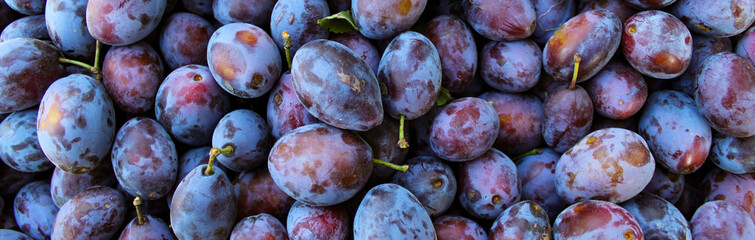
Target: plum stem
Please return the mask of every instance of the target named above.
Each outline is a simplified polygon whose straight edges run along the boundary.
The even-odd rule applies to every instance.
[[[290,50],[292,47],[292,40],[288,32],[286,31],[285,30],[282,34],[282,35],[284,42],[284,46],[286,58],[289,70],[290,68],[291,70],[291,55]]]
[[[137,225],[143,225],[144,223],[144,218],[141,209],[142,200],[138,197],[136,197],[133,202],[133,204],[135,207],[137,214]]]
[[[542,153],[542,150],[538,148],[535,148],[529,151],[519,155],[515,157],[514,157],[513,161],[515,162],[522,158],[532,155],[536,155]]]
[[[96,41],[95,57],[94,64],[93,66],[83,62],[62,57],[57,59],[59,62],[64,63],[70,64],[78,66],[85,68],[89,70],[93,73],[94,77],[97,82],[102,82],[102,74],[100,70],[99,63],[99,54],[101,46],[101,43],[98,41]]]
[[[99,40],[96,40],[95,56],[94,63],[94,68],[99,68],[99,59],[100,55],[101,43]]]
[[[400,115],[399,136],[399,140],[397,144],[398,144],[400,148],[404,149],[409,147],[409,145],[405,138],[404,133],[405,117],[406,116],[402,114]]]
[[[408,170],[409,166],[407,165],[399,165],[384,161],[377,159],[373,159],[372,161],[377,164],[380,164],[399,171],[405,172]]]
[[[214,172],[212,168],[217,157],[221,154],[227,154],[232,153],[234,152],[234,148],[232,146],[228,146],[222,149],[216,148],[212,148],[209,153],[208,167],[205,169],[204,174],[206,176],[212,175]]]
[[[575,89],[578,75],[579,66],[581,61],[581,57],[580,54],[576,53],[573,56],[574,67],[574,71],[572,79],[571,84],[569,87],[570,90],[574,90]]]

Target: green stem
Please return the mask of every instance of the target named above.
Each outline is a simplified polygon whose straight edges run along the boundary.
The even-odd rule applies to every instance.
[[[214,162],[219,155],[232,153],[234,152],[234,148],[230,146],[229,146],[222,149],[216,148],[212,148],[209,153],[209,156],[208,167],[205,169],[204,174],[206,176],[212,175],[214,172],[212,169]]]
[[[404,149],[409,147],[409,145],[405,138],[404,134],[405,116],[404,114],[400,115],[399,135],[399,139],[398,144],[400,148]]]
[[[95,56],[94,65],[90,65],[86,63],[80,61],[64,58],[63,57],[59,58],[58,59],[59,62],[64,63],[70,64],[78,66],[85,68],[89,70],[93,73],[94,77],[97,82],[102,82],[102,74],[99,65],[99,58],[101,46],[101,42],[97,41],[96,42]]]
[[[141,199],[138,197],[136,197],[133,202],[133,204],[135,207],[137,214],[137,225],[143,225],[144,223],[144,219],[140,206],[142,203]]]
[[[291,55],[290,50],[293,44],[292,45],[292,40],[288,32],[286,31],[285,30],[282,34],[282,35],[284,42],[284,46],[286,58],[289,70],[290,68],[291,70]]]
[[[514,157],[513,161],[515,162],[522,158],[532,155],[534,155],[542,153],[542,150],[538,148],[535,148],[525,153],[519,155],[515,157]]]
[[[398,165],[388,162],[377,159],[373,159],[373,162],[379,164],[386,166],[395,170],[405,172],[408,170],[409,166],[407,165]]]
[[[569,87],[570,90],[574,90],[575,89],[578,75],[579,66],[581,61],[581,57],[580,54],[576,53],[573,55],[574,69],[573,77],[571,83],[571,84]]]
[[[94,63],[94,68],[98,68],[99,70],[99,59],[100,55],[101,43],[99,40],[96,40],[95,58]]]

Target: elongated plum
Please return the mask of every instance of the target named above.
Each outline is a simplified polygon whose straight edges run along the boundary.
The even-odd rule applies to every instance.
[[[0,238],[10,240],[31,240],[34,239],[25,234],[14,230],[8,229],[0,229]]]
[[[466,89],[471,83],[477,70],[478,56],[476,44],[471,31],[464,21],[458,17],[449,15],[445,15],[434,18],[429,22],[424,34],[433,44],[437,50],[441,62],[442,76],[442,86],[446,88],[451,92],[459,92]]]
[[[719,38],[733,36],[745,31],[755,20],[755,2],[748,0],[718,1],[713,0],[679,0],[668,10],[683,22],[690,30],[703,35]]]
[[[27,15],[38,15],[43,13],[45,8],[45,1],[41,0],[4,0],[7,6],[16,11],[22,14]]]
[[[233,229],[230,236],[230,240],[256,240],[279,239],[283,240],[288,239],[286,228],[279,220],[268,214],[263,213],[261,214],[247,217],[237,223]]]
[[[0,158],[8,166],[16,170],[24,172],[40,172],[45,171],[55,166],[49,161],[40,148],[36,130],[36,124],[38,109],[33,108],[12,113],[4,120],[0,124]]]
[[[495,240],[502,239],[552,239],[552,232],[549,218],[545,210],[535,202],[529,200],[525,200],[513,205],[502,212],[494,221],[490,231],[490,238]]]
[[[95,54],[96,43],[94,38],[90,34],[87,28],[85,17],[88,0],[50,0],[46,2],[45,13],[46,24],[48,33],[54,44],[62,51],[65,56],[77,59],[85,60],[89,60],[93,58]]]
[[[400,185],[410,191],[421,203],[430,216],[437,216],[445,212],[452,204],[456,195],[457,187],[456,179],[450,167],[435,157],[421,156],[410,159],[406,162],[410,169],[405,172],[396,172],[390,182]]]
[[[65,76],[65,69],[58,60],[61,56],[57,48],[51,44],[40,40],[25,38],[13,39],[0,43],[0,113],[8,113],[28,108],[38,104],[49,86],[56,80]]]
[[[303,45],[294,57],[292,64],[293,86],[300,101],[311,114],[325,123],[340,128],[359,131],[366,131],[380,124],[383,119],[383,106],[381,100],[381,93],[376,76],[367,64],[355,53],[342,44],[328,40],[316,40]]]
[[[56,216],[53,225],[51,239],[56,240],[106,240],[115,235],[125,220],[126,214],[126,198],[118,191],[109,187],[98,186],[84,190],[63,205]]]
[[[555,219],[558,214],[566,207],[566,204],[558,194],[552,194],[556,191],[555,178],[556,164],[560,157],[560,153],[548,148],[541,149],[541,153],[523,157],[516,162],[518,176],[521,182],[521,200],[532,200],[544,209],[548,215],[549,219]]]
[[[365,37],[372,39],[385,39],[390,38],[408,29],[418,21],[428,1],[426,0],[351,0],[351,12],[357,28]]]
[[[667,90],[653,93],[648,99],[646,106],[639,123],[639,132],[647,142],[651,151],[658,162],[672,172],[679,174],[687,174],[696,171],[703,163],[707,159],[712,142],[712,134],[710,128],[694,104],[693,99],[680,92]]]
[[[540,145],[543,141],[542,133],[543,115],[543,104],[541,100],[529,93],[505,93],[495,91],[483,93],[479,98],[492,103],[497,112],[500,126],[496,140],[493,147],[509,155],[514,156],[521,154]]]
[[[627,130],[618,128],[606,128],[591,133],[581,140],[572,148],[561,156],[556,167],[556,187],[558,194],[568,203],[574,203],[591,199],[607,201],[615,203],[626,201],[642,191],[650,181],[655,169],[655,161],[645,141],[637,134]]]
[[[45,24],[45,19],[44,15],[37,15],[33,16],[28,16],[17,20],[13,22],[4,28],[0,34],[0,42],[2,42],[14,38],[26,38],[45,39],[49,39],[47,28]]]
[[[692,47],[692,37],[689,31],[680,20],[668,13],[656,10],[650,10],[637,13],[625,22],[622,37],[622,47],[624,55],[631,65],[640,72],[651,77],[661,79],[670,79],[681,75],[686,69],[691,61]]]
[[[262,28],[246,23],[232,23],[218,28],[209,39],[206,58],[209,68],[215,80],[224,90],[235,96],[243,98],[255,98],[261,96],[270,90],[280,75],[282,66],[280,54],[271,37]]]
[[[316,206],[325,206],[334,205],[345,201],[354,196],[365,184],[372,169],[372,152],[369,145],[360,137],[354,133],[319,123],[301,127],[280,138],[273,147],[268,159],[268,168],[273,179],[280,188],[290,196],[299,201]]]
[[[540,78],[542,63],[542,54],[540,49],[534,41],[530,40],[519,40],[521,41],[503,42],[498,42],[492,41],[485,45],[481,51],[480,60],[480,74],[482,78],[487,84],[500,91],[507,92],[524,92],[534,87]]]
[[[570,148],[586,135],[588,134],[591,128],[593,119],[593,104],[588,93],[581,87],[576,84],[573,88],[569,86],[561,86],[554,89],[548,94],[543,105],[543,114],[544,118],[542,126],[542,134],[547,145],[557,152],[564,152]]]
[[[53,229],[53,223],[59,210],[53,201],[50,195],[50,183],[42,181],[36,181],[28,184],[20,189],[13,202],[14,208],[14,213],[16,221],[22,231],[34,239],[49,239]]]
[[[532,1],[526,0],[472,0],[463,2],[464,14],[468,23],[479,33],[484,37],[496,41],[513,41],[523,39],[529,37],[535,30],[536,19],[537,17]]]
[[[178,239],[226,239],[231,233],[236,219],[237,209],[233,189],[230,181],[223,170],[213,166],[209,171],[207,164],[202,164],[193,169],[179,184],[174,193],[170,207],[170,218],[171,226]]]
[[[175,146],[167,131],[156,121],[149,118],[137,117],[129,120],[119,129],[111,154],[111,159],[115,174],[120,184],[129,194],[147,200],[154,200],[166,196],[175,183],[178,167],[177,154]]]
[[[218,161],[228,168],[234,171],[239,172],[250,170],[262,165],[266,162],[269,150],[273,143],[273,139],[269,136],[270,131],[265,120],[258,114],[250,110],[244,109],[238,109],[227,114],[220,120],[215,128],[213,135],[212,142],[213,147],[221,149],[229,147],[233,148],[233,153],[222,154],[217,157]]]
[[[714,135],[713,144],[710,154],[710,160],[722,169],[735,174],[742,174],[755,172],[755,136],[744,138],[736,138],[718,134],[719,135]]]
[[[177,141],[194,146],[198,146],[210,144],[214,128],[220,120],[230,109],[230,98],[215,81],[211,73],[207,67],[198,65],[188,65],[177,69],[167,76],[158,89],[155,102],[155,117],[162,125]]]
[[[271,35],[281,52],[284,52],[284,40],[282,34],[287,31],[291,36],[291,43],[290,52],[291,56],[295,56],[296,51],[302,46],[308,42],[318,39],[327,39],[329,34],[328,29],[321,27],[317,21],[330,15],[329,7],[326,0],[278,0],[272,10],[269,23]]]
[[[118,0],[113,1],[105,0],[88,0],[86,10],[86,25],[89,32],[93,38],[107,44],[115,46],[127,45],[132,44],[143,39],[153,31],[157,27],[161,20],[166,8],[167,0],[148,0],[140,1]]]
[[[103,62],[103,76],[105,88],[116,106],[120,109],[128,113],[135,114],[141,114],[150,111],[154,106],[156,94],[164,75],[164,70],[163,65],[160,60],[160,55],[148,44],[144,42],[139,42],[132,45],[113,47],[108,51]]]
[[[689,224],[680,211],[672,204],[662,198],[652,194],[645,193],[641,193],[620,205],[629,212],[637,221],[641,228],[645,239],[684,239],[691,240],[692,236]]]
[[[296,202],[289,211],[286,223],[287,227],[288,237],[293,240],[320,239],[346,240],[352,234],[350,220],[348,215],[345,209],[339,205],[333,206],[320,207],[310,206],[301,202]]]
[[[732,239],[744,239],[750,236],[755,236],[755,224],[752,220],[748,218],[747,213],[740,207],[726,201],[719,201],[714,201],[708,202],[699,207],[690,221],[690,225],[692,232],[692,239],[699,240]]]
[[[485,240],[489,238],[486,232],[479,224],[472,220],[464,217],[452,215],[443,215],[433,219],[433,225],[439,240],[456,240],[460,239],[471,240]]]
[[[265,26],[269,24],[272,10],[277,0],[215,0],[209,1],[212,5],[211,7],[207,6],[199,6],[203,10],[211,10],[212,15],[220,22],[225,25],[236,22],[244,22],[252,24],[256,26]],[[194,10],[186,5],[187,0],[184,0],[184,6],[190,11]]]
[[[462,163],[459,172],[459,189],[457,192],[458,199],[464,209],[473,216],[484,219],[494,219],[500,215],[506,208],[519,201],[521,194],[521,183],[519,179],[516,167],[512,160],[504,154],[497,150],[491,149],[483,155],[471,161]]]
[[[610,60],[618,48],[621,40],[622,22],[615,14],[607,10],[591,10],[579,14],[572,18],[555,31],[543,49],[543,65],[546,72],[554,77],[554,81],[566,82],[571,80],[574,70],[573,56],[578,53],[581,58],[581,64],[578,73],[577,82],[585,81],[599,72]]]
[[[46,92],[40,104],[37,121],[37,133],[40,147],[50,161],[63,170],[73,173],[84,173],[96,168],[109,153],[115,134],[115,111],[111,100],[102,84],[98,82],[92,77],[80,74],[73,74],[55,81]]]
[[[433,121],[430,137],[430,144],[434,152],[440,157],[446,160],[459,162],[472,160],[482,155],[490,149],[495,141],[499,131],[500,125],[497,112],[491,104],[479,98],[468,97],[466,98],[458,99],[446,105]]]
[[[373,239],[377,240],[390,239],[438,239],[431,219],[420,203],[414,195],[404,188],[395,184],[386,183],[373,187],[365,196],[359,205],[358,209],[354,218],[354,239]]]
[[[397,119],[402,115],[409,120],[415,119],[427,113],[435,103],[441,88],[441,62],[438,52],[430,40],[417,32],[408,31],[398,35],[389,43],[380,60],[377,77],[381,87],[381,92],[385,113]]]
[[[643,233],[639,224],[635,218],[626,210],[614,203],[596,200],[589,200],[568,206],[555,220],[553,225],[554,239],[616,239],[639,240],[643,240]]]
[[[643,76],[624,61],[610,61],[603,69],[586,84],[585,88],[591,98],[596,112],[605,117],[612,119],[626,119],[636,114],[644,105],[648,95],[648,87]]]
[[[207,65],[207,47],[211,36],[216,29],[205,19],[197,15],[190,13],[181,12],[173,14],[166,19],[160,34],[159,45],[167,66],[171,70],[186,65],[192,64]]]
[[[291,131],[302,126],[314,123],[319,123],[320,121],[309,113],[298,98],[293,88],[292,75],[289,73],[283,73],[276,86],[271,91],[268,100],[266,114],[267,124],[270,129],[271,134],[276,140]]]
[[[751,97],[755,95],[755,67],[746,59],[733,53],[724,52],[710,56],[702,65],[699,70],[694,94],[694,98],[698,108],[712,128],[728,136],[737,137],[747,137],[755,135],[755,98]]]

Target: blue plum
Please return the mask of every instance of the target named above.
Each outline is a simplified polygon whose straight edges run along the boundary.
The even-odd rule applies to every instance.
[[[682,197],[683,192],[685,188],[685,179],[684,175],[680,175],[669,171],[662,166],[658,165],[651,180],[642,192],[656,195],[673,204],[677,203]]]
[[[672,5],[669,11],[682,21],[691,31],[704,35],[718,38],[725,37],[730,37],[743,32],[755,21],[755,2],[748,0],[718,1],[706,0],[678,0],[676,4]]]
[[[543,102],[533,95],[528,93],[505,93],[494,91],[483,93],[479,98],[492,103],[497,112],[500,126],[496,140],[493,147],[509,155],[514,156],[521,154],[540,145],[543,141],[542,133],[543,115]]]
[[[125,46],[119,46],[110,48],[103,61],[103,65],[102,70],[105,88],[116,106],[120,109],[128,113],[135,114],[142,114],[149,111],[154,107],[155,97],[164,75],[164,69],[158,53],[151,46],[144,42],[139,42],[134,44]]]
[[[140,224],[138,219],[134,219],[125,226],[119,237],[119,240],[173,240],[175,239],[169,227],[162,219],[154,217],[150,215],[144,215],[142,221],[145,221]]]
[[[36,123],[38,110],[35,108],[19,111],[13,113],[0,123],[0,159],[7,165],[16,170],[24,172],[40,172],[48,170],[55,166],[49,161],[40,148],[36,130]]]
[[[29,236],[35,239],[49,239],[53,229],[53,223],[59,210],[53,201],[50,194],[50,183],[42,181],[36,181],[28,184],[20,189],[13,202],[15,219],[20,229]]]
[[[215,128],[212,139],[212,146],[219,149],[230,147],[234,150],[232,153],[217,155],[217,160],[229,169],[237,172],[241,172],[253,169],[266,163],[267,158],[270,148],[274,142],[270,135],[270,131],[265,119],[258,114],[250,110],[244,109],[238,109],[227,114],[220,120]]]
[[[494,221],[490,231],[490,238],[495,240],[502,239],[552,239],[552,232],[549,218],[545,210],[535,202],[529,200],[525,200],[511,206],[502,212]]]
[[[0,238],[10,240],[31,240],[34,239],[25,234],[14,230],[8,229],[0,229]]]
[[[532,1],[537,17],[535,30],[532,36],[533,40],[540,45],[545,45],[558,27],[575,15],[575,9],[578,1],[570,0],[534,0]],[[596,2],[594,1],[579,1],[580,2]]]
[[[207,47],[211,36],[216,29],[206,20],[200,16],[190,13],[179,12],[168,17],[163,24],[159,41],[161,50],[167,66],[171,69],[175,69],[190,64],[207,65]]]
[[[359,135],[371,146],[373,158],[399,165],[403,164],[406,161],[409,150],[408,148],[402,148],[397,144],[396,139],[399,139],[399,134],[400,130],[399,121],[392,119],[384,119],[382,124],[370,130],[364,132],[360,132]],[[372,171],[369,177],[368,185],[372,185],[372,183],[382,183],[389,179],[397,171],[386,166],[377,164],[373,166]],[[412,139],[409,135],[406,125],[404,128],[404,135],[410,142]]]
[[[542,52],[536,43],[531,40],[521,40],[509,42],[500,42],[492,41],[485,45],[481,51],[480,57],[480,74],[482,78],[487,84],[500,91],[513,93],[524,92],[534,87],[540,78],[542,63]]]
[[[755,223],[748,217],[746,212],[741,208],[733,204],[726,201],[719,201],[714,201],[708,202],[699,207],[690,221],[690,225],[692,232],[692,239],[699,240],[730,239],[744,239],[750,236],[755,236]]]
[[[733,46],[730,38],[719,38],[709,37],[702,35],[692,34],[692,47],[693,45],[692,55],[689,66],[683,74],[675,81],[672,84],[673,89],[684,93],[691,96],[694,94],[694,86],[697,76],[697,72],[704,61],[709,57],[714,54],[722,52],[733,52]],[[741,45],[745,41],[743,37],[743,40],[740,40],[738,45]]]
[[[631,65],[641,73],[654,78],[663,79],[670,79],[681,75],[687,68],[691,60],[692,52],[692,37],[690,32],[679,19],[668,13],[656,10],[650,10],[636,13],[624,23],[624,30],[622,36],[622,48],[624,55]]]
[[[366,62],[376,75],[379,67],[381,55],[373,44],[365,37],[357,31],[352,31],[346,33],[340,34],[336,34],[330,35],[329,40],[335,41],[342,44],[346,46],[360,56],[360,58]]]
[[[692,236],[689,224],[679,210],[672,204],[662,198],[652,194],[646,193],[641,193],[620,205],[629,212],[637,221],[641,228],[645,239],[687,239],[691,240]]]
[[[106,240],[115,235],[125,220],[126,214],[126,198],[118,191],[109,187],[97,186],[85,190],[81,192],[67,202],[60,208],[53,224],[51,240]]]
[[[715,169],[707,173],[702,183],[701,190],[701,199],[705,202],[719,200],[723,200],[741,207],[750,217],[755,222],[755,202],[752,201],[755,199],[755,173],[745,174],[735,174],[719,169]]]
[[[351,234],[351,226],[349,217],[344,208],[339,205],[323,207],[310,206],[301,202],[296,202],[290,209],[286,222],[286,227],[289,238],[293,240],[319,239],[346,240]]]
[[[430,137],[430,144],[434,152],[441,158],[451,161],[468,161],[476,158],[484,154],[491,148],[497,137],[500,127],[500,123],[497,112],[491,104],[479,98],[468,97],[455,100],[445,106],[441,112],[437,115],[433,121]]]
[[[719,132],[732,137],[747,137],[755,135],[755,101],[752,97],[755,93],[755,67],[745,58],[733,53],[722,52],[713,55],[703,62],[700,68],[694,90],[694,97],[696,105],[711,127]]]
[[[0,43],[0,66],[4,66],[0,69],[0,113],[9,113],[38,105],[48,87],[56,80],[65,76],[65,67],[57,61],[61,56],[58,49],[50,43],[40,40],[25,38],[13,39]]]
[[[261,167],[254,170],[241,173],[233,182],[233,186],[236,199],[238,212],[237,219],[239,221],[246,217],[264,213],[272,215],[281,220],[285,220],[290,208],[294,204],[295,200],[289,196],[277,186],[266,167]]]
[[[287,133],[299,127],[314,123],[319,123],[320,121],[309,113],[296,95],[293,85],[291,73],[283,73],[276,86],[271,90],[267,105],[267,111],[266,113],[267,123],[270,128],[271,135],[277,140]]]
[[[46,39],[50,38],[48,34],[47,28],[45,22],[45,15],[35,15],[33,16],[29,16],[18,19],[5,27],[0,34],[0,42],[2,42],[14,38],[25,38]]]
[[[449,15],[434,17],[427,25],[424,35],[432,42],[436,49],[440,58],[442,71],[442,86],[448,89],[452,92],[459,92],[469,87],[473,80],[477,71],[478,59],[477,47],[471,31],[464,21],[458,17]]]
[[[45,14],[46,26],[50,37],[55,45],[62,51],[65,56],[82,60],[88,60],[93,58],[95,54],[96,43],[95,39],[91,36],[87,28],[85,16],[88,0],[50,0],[46,2]]]
[[[552,194],[556,191],[555,178],[556,165],[561,155],[550,148],[541,149],[541,153],[530,155],[523,157],[516,162],[518,175],[521,182],[521,200],[532,200],[547,211],[549,219],[555,219],[558,214],[566,207],[566,204],[558,194]]]
[[[396,172],[390,182],[400,185],[410,191],[420,201],[427,212],[431,216],[437,216],[443,214],[452,204],[456,195],[457,187],[457,182],[451,167],[444,163],[438,158],[426,156],[421,156],[407,160],[406,165],[410,166],[407,172]]]
[[[5,3],[12,9],[16,11],[25,15],[35,15],[42,14],[45,9],[45,1],[41,0],[5,0]]]
[[[613,203],[597,200],[589,200],[583,202],[577,203],[570,206],[561,213],[555,220],[553,225],[554,239],[613,239],[640,240],[644,239],[642,230],[638,222],[628,211]]]
[[[178,239],[226,239],[231,233],[236,219],[237,209],[233,189],[230,181],[223,170],[208,164],[203,164],[194,168],[178,185],[174,193],[170,207],[170,218],[171,226]]]
[[[408,29],[418,21],[428,1],[426,0],[351,0],[351,12],[357,28],[365,37],[372,39],[388,39]]]
[[[622,120],[634,116],[645,104],[648,94],[648,86],[641,74],[624,61],[618,60],[610,62],[584,86],[590,97],[597,113],[607,118]]]
[[[113,171],[113,168],[110,161],[105,161],[100,166],[86,173],[79,174],[75,174],[64,171],[59,168],[55,168],[52,175],[50,184],[51,186],[51,195],[56,206],[61,207],[69,200],[82,191],[95,186],[100,186],[115,187],[118,183]]]
[[[354,234],[354,239],[373,239],[377,240],[388,239],[437,239],[431,218],[424,209],[418,199],[410,192],[406,189],[396,184],[385,183],[385,184],[378,185],[369,190],[359,205],[354,220],[353,230]]]
[[[710,160],[722,169],[737,174],[751,173],[755,171],[755,136],[744,138],[736,138],[718,134],[719,135],[714,135],[712,147],[710,153]]]
[[[217,20],[223,24],[228,24],[238,22],[244,22],[252,24],[256,26],[267,26],[269,23],[272,11],[276,2],[275,0],[254,0],[250,1],[246,0],[214,0],[210,9]],[[206,5],[204,8],[208,8]],[[188,10],[192,10],[187,7]]]
[[[143,39],[156,29],[165,11],[167,2],[166,0],[146,0],[140,1],[118,0],[114,1],[104,0],[88,0],[86,10],[86,25],[89,32],[93,38],[107,44],[115,46],[130,45]]]
[[[499,216],[505,209],[519,201],[521,194],[521,183],[514,162],[504,154],[497,150],[491,149],[481,156],[471,161],[462,163],[458,171],[459,178],[458,182],[459,186],[459,190],[457,191],[458,199],[464,209],[473,216],[479,218],[492,220]]]
[[[528,0],[472,0],[463,2],[463,7],[467,22],[479,33],[485,38],[496,41],[513,41],[523,39],[528,37],[534,33],[537,16],[532,1]]]
[[[252,216],[245,218],[236,224],[230,236],[230,240],[256,240],[279,239],[283,240],[288,239],[285,226],[278,220],[274,217],[268,214],[263,213],[258,215]]]
[[[467,218],[453,215],[442,215],[434,219],[433,222],[434,227],[439,240],[456,240],[460,239],[471,240],[485,240],[489,238],[485,230],[477,223]]]
[[[271,34],[280,51],[284,53],[284,42],[282,34],[287,31],[292,38],[290,52],[291,56],[295,56],[296,51],[302,46],[308,42],[319,39],[327,39],[329,34],[328,30],[322,27],[317,24],[317,21],[330,15],[329,7],[326,0],[278,0],[272,10],[269,25]]]

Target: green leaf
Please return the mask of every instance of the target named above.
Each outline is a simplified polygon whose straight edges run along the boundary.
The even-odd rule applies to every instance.
[[[337,33],[344,33],[349,32],[353,30],[358,30],[351,16],[351,12],[347,10],[348,11],[343,11],[324,18],[317,21],[318,24],[322,27],[328,29],[332,32]]]
[[[437,106],[441,106],[445,104],[452,99],[452,97],[448,89],[443,87],[441,87],[438,97],[436,100],[436,104]]]

